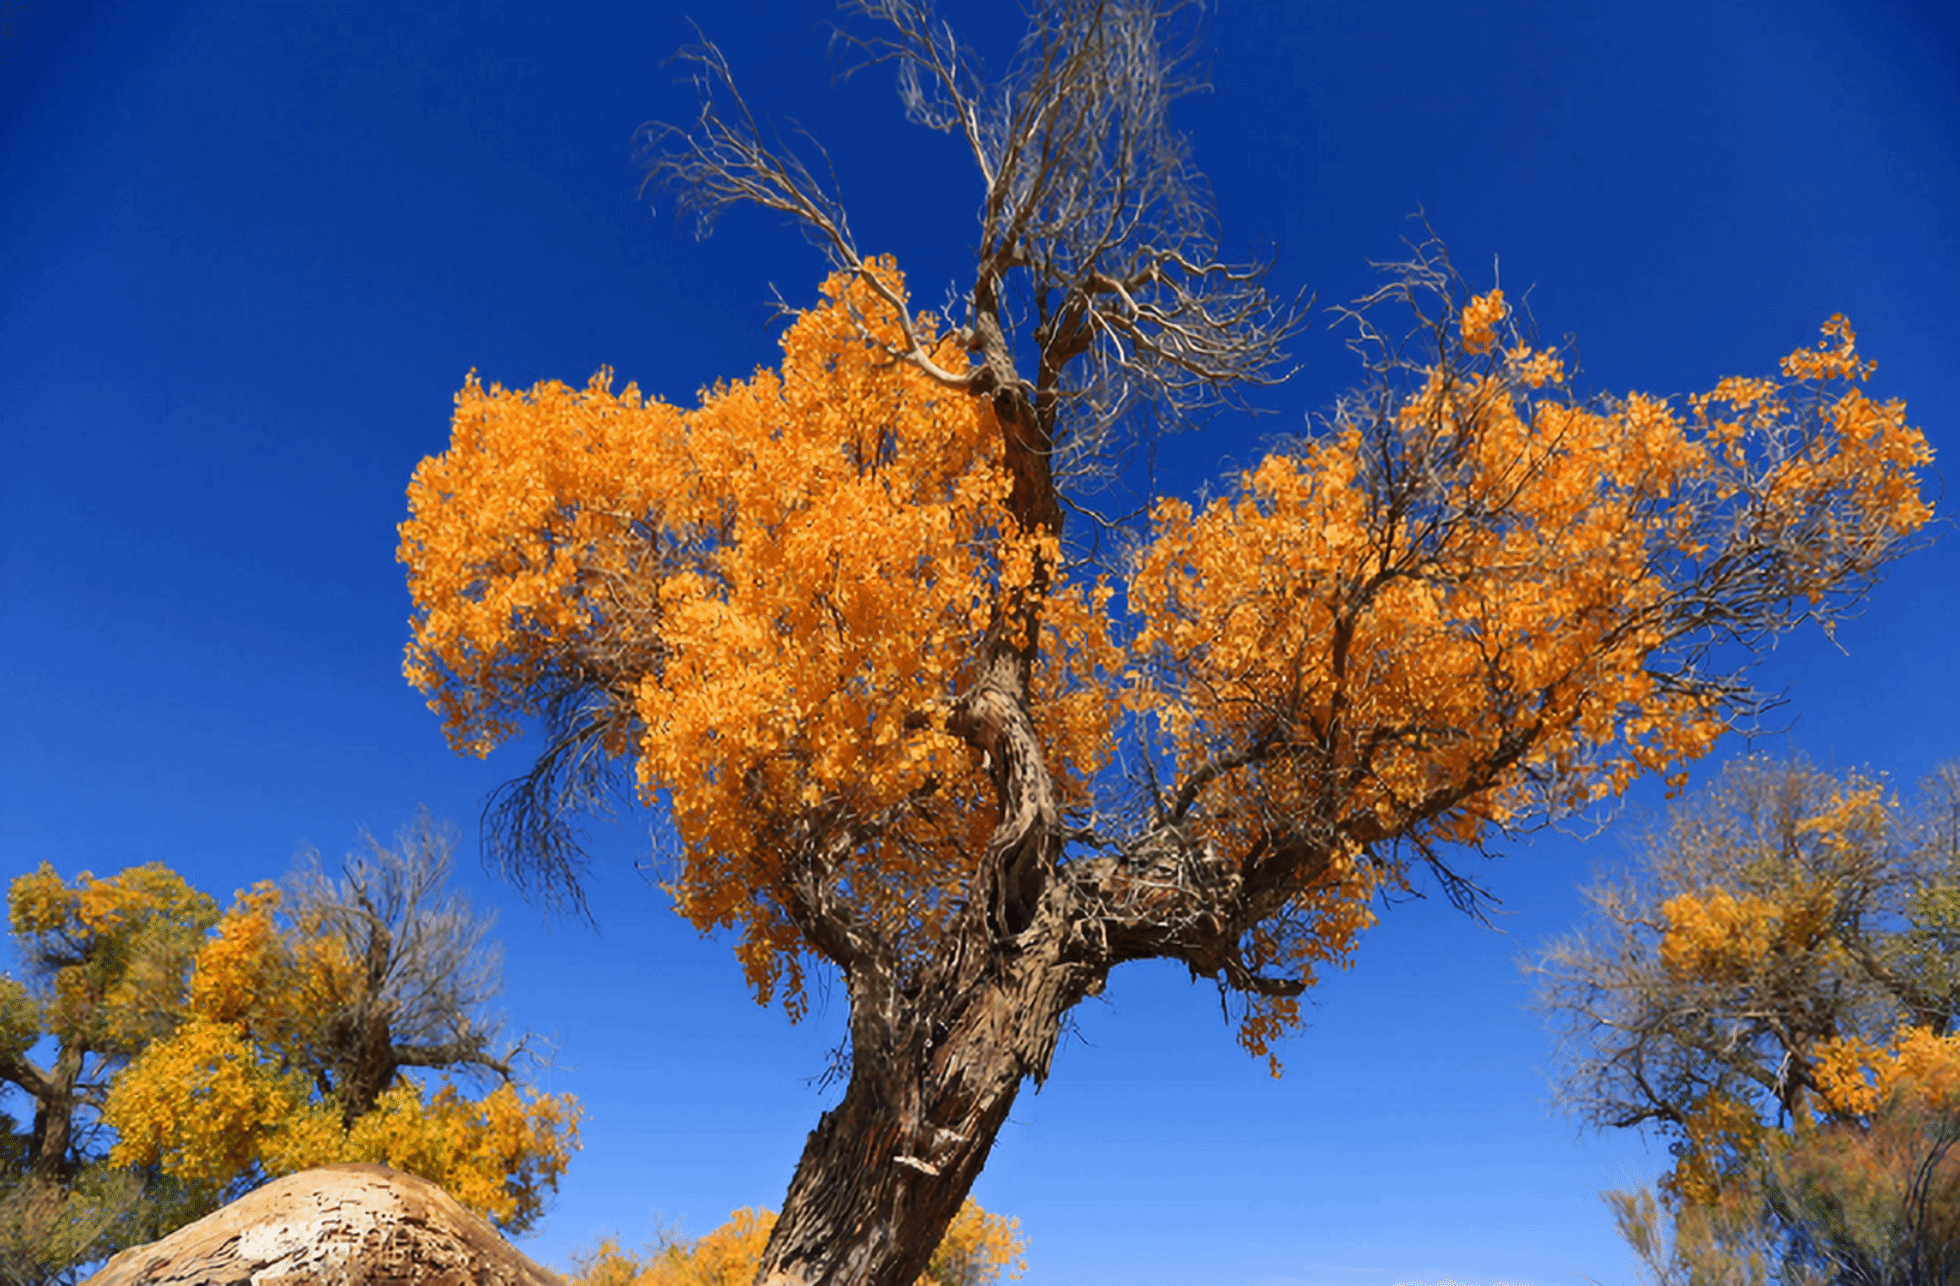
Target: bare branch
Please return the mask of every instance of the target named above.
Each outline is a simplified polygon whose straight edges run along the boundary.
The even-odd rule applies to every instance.
[[[1166,116],[1174,100],[1209,87],[1194,65],[1201,7],[1181,0],[1067,0],[1037,7],[1012,67],[998,80],[986,79],[970,51],[925,0],[852,0],[847,11],[872,23],[869,34],[840,32],[835,42],[856,57],[844,75],[890,64],[908,120],[963,139],[983,186],[974,277],[965,297],[965,334],[983,367],[963,377],[930,362],[905,301],[880,289],[901,320],[905,343],[887,351],[945,384],[1018,401],[1037,425],[1032,448],[1051,458],[1053,485],[1093,486],[1151,405],[1157,420],[1175,427],[1221,404],[1243,405],[1242,390],[1286,379],[1284,344],[1303,322],[1305,302],[1275,298],[1265,286],[1270,264],[1226,262],[1218,256],[1209,192]],[[692,129],[647,125],[642,153],[651,180],[676,187],[703,234],[729,205],[748,202],[801,222],[836,267],[867,276],[842,204],[793,151],[767,142],[718,49],[704,42],[681,55],[695,64],[700,110]]]
[[[498,1028],[485,1023],[480,1015],[501,990],[501,953],[490,934],[495,916],[477,914],[463,895],[446,891],[454,849],[454,834],[424,811],[387,846],[365,834],[366,852],[343,861],[337,881],[324,873],[317,853],[309,854],[292,881],[294,918],[306,931],[337,940],[360,971],[334,999],[340,1010],[325,1017],[326,1046],[320,1052],[349,1119],[369,1109],[400,1066],[475,1068],[510,1080],[512,1060],[524,1051],[526,1041],[497,1050]]]
[[[693,79],[700,102],[693,130],[650,121],[640,129],[640,155],[648,182],[680,189],[679,209],[695,216],[697,237],[708,236],[723,209],[748,203],[789,216],[810,234],[835,267],[854,273],[867,282],[895,312],[905,341],[901,347],[884,344],[861,326],[865,338],[950,387],[965,387],[967,379],[936,364],[926,352],[917,322],[906,301],[868,267],[854,241],[845,209],[792,149],[765,144],[757,121],[736,86],[720,48],[706,41],[681,51],[680,57],[698,67]],[[715,102],[719,91],[733,106],[733,120],[724,118]]]

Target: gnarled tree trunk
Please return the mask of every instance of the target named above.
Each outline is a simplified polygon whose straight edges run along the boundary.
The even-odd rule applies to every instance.
[[[705,92],[694,132],[649,126],[649,168],[707,220],[722,207],[750,202],[792,216],[817,235],[836,267],[853,273],[895,310],[900,341],[862,336],[947,389],[987,400],[998,428],[1010,510],[1020,532],[1060,539],[1064,509],[1057,472],[1086,468],[1122,437],[1118,422],[1139,395],[1173,414],[1214,403],[1225,389],[1284,378],[1279,343],[1299,326],[1298,310],[1266,294],[1266,265],[1222,262],[1210,232],[1208,199],[1165,120],[1165,105],[1204,82],[1182,68],[1188,53],[1160,44],[1158,27],[1181,28],[1183,6],[1148,0],[1067,0],[1035,7],[1015,70],[991,84],[926,0],[856,0],[847,7],[880,24],[880,36],[848,39],[869,62],[898,62],[913,118],[964,138],[987,183],[962,339],[973,363],[944,368],[927,349],[928,328],[859,254],[842,207],[796,158],[771,151],[748,116],[725,121]],[[812,1133],[762,1261],[759,1282],[912,1286],[980,1171],[1024,1079],[1044,1079],[1067,1011],[1125,960],[1169,956],[1242,985],[1298,994],[1298,982],[1251,978],[1237,958],[1241,936],[1323,868],[1325,853],[1274,852],[1262,872],[1227,871],[1179,830],[1188,799],[1119,855],[1065,863],[1060,797],[1032,718],[1031,691],[1041,613],[1059,570],[1041,554],[1026,584],[999,590],[948,730],[986,758],[998,811],[995,830],[966,888],[966,901],[925,966],[904,962],[826,881],[833,853],[808,852],[783,907],[812,949],[842,971],[851,999],[852,1072],[844,1099]],[[721,53],[706,45],[687,55],[740,103]],[[1017,280],[1025,307],[1007,304]]]
[[[29,1148],[29,1172],[35,1179],[52,1183],[71,1179],[75,1166],[70,1155],[78,1094],[77,1089],[87,1051],[82,1046],[63,1044],[48,1075],[37,1075],[24,1057],[17,1060],[21,1073],[7,1078],[32,1085],[35,1100]]]
[[[932,965],[910,977],[867,936],[858,936],[816,890],[798,910],[812,936],[845,971],[851,1006],[852,1070],[843,1101],[811,1133],[759,1268],[758,1286],[913,1286],[972,1187],[1025,1079],[1045,1080],[1067,1012],[1084,997],[1101,992],[1111,968],[1127,960],[1172,957],[1210,975],[1233,971],[1242,935],[1297,887],[1326,869],[1325,855],[1275,851],[1269,869],[1286,875],[1266,885],[1185,838],[1173,818],[1119,855],[1061,864],[1063,829],[1054,782],[1041,752],[1027,700],[1030,654],[1002,644],[1019,630],[991,630],[975,685],[956,713],[951,727],[988,756],[1001,816],[971,887],[972,895]],[[1302,983],[1241,977],[1295,995]]]
[[[1123,854],[1048,867],[1027,927],[1008,938],[988,937],[992,916],[971,913],[951,952],[911,995],[893,985],[893,976],[873,966],[851,974],[853,1068],[843,1100],[810,1135],[758,1273],[759,1286],[913,1286],[977,1178],[1024,1080],[1046,1078],[1067,1011],[1086,996],[1100,993],[1111,968],[1130,959],[1175,958],[1208,975],[1236,975],[1239,985],[1293,995],[1303,989],[1299,981],[1246,977],[1238,956],[1239,937],[1303,879],[1317,879],[1327,868],[1326,854],[1276,853],[1289,878],[1268,888],[1167,829]]]
[[[941,1012],[917,1011],[893,1034],[904,1048],[857,1054],[844,1100],[812,1132],[772,1236],[759,1283],[851,1282],[877,1286],[909,1286],[917,1280],[983,1167],[1025,1077],[1045,1075],[1065,1011],[1077,999],[1058,970],[1024,967],[967,997],[948,1029],[940,1030]]]

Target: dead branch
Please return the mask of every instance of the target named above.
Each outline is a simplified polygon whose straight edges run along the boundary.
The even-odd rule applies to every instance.
[[[1209,87],[1195,63],[1198,5],[1179,0],[1065,0],[1036,7],[1012,67],[991,81],[928,0],[852,0],[847,11],[871,22],[870,34],[840,33],[839,43],[856,58],[845,75],[890,64],[908,120],[960,138],[980,175],[979,237],[961,334],[980,364],[963,375],[943,369],[925,353],[915,313],[867,272],[841,200],[792,149],[767,140],[719,49],[704,41],[681,55],[694,64],[699,110],[690,129],[652,122],[641,133],[648,182],[675,189],[702,236],[729,205],[752,204],[787,215],[805,228],[835,266],[870,279],[897,315],[903,342],[881,346],[943,384],[1018,402],[1039,427],[1036,448],[1050,457],[1055,485],[1084,486],[1107,474],[1147,408],[1173,428],[1290,373],[1282,346],[1303,324],[1304,301],[1276,297],[1267,287],[1270,262],[1229,263],[1219,256],[1209,191],[1166,115],[1174,100]]]

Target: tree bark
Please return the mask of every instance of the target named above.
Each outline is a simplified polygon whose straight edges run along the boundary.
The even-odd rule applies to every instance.
[[[930,990],[911,1002],[900,992],[877,998],[869,987],[853,987],[853,1070],[843,1099],[810,1134],[756,1279],[764,1286],[814,1286],[818,1283],[913,1286],[972,1187],[1025,1078],[1045,1079],[1067,1011],[1099,983],[1106,969],[1088,959],[1072,959],[1064,916],[1043,914],[1009,951],[990,955],[987,977],[960,983],[973,969],[944,969]]]
[[[384,1091],[392,1084],[398,1069],[387,1012],[370,997],[339,1018],[330,1029],[338,1064],[333,1070],[338,1074],[343,1128],[350,1128],[358,1118],[371,1111]]]
[[[990,757],[1001,815],[972,885],[973,895],[932,962],[910,976],[890,954],[862,948],[833,921],[813,926],[812,935],[844,969],[851,1005],[852,1070],[843,1100],[810,1135],[758,1271],[759,1286],[913,1286],[972,1187],[1025,1079],[1046,1079],[1067,1012],[1085,996],[1100,992],[1112,967],[1127,960],[1170,957],[1242,987],[1297,994],[1302,983],[1254,978],[1237,955],[1242,935],[1287,896],[1292,884],[1244,878],[1236,865],[1191,842],[1172,820],[1123,854],[1060,865],[1063,829],[1057,799],[1024,698],[1025,666],[998,642],[953,727]],[[1269,866],[1312,881],[1326,868],[1326,854],[1286,853]],[[822,900],[805,898],[805,914],[822,920]]]
[[[1253,975],[1238,955],[1242,936],[1295,887],[1319,879],[1328,867],[1325,851],[1295,851],[1275,856],[1292,874],[1283,884],[1243,877],[1238,868],[1165,826],[1126,853],[1049,867],[1030,920],[1020,932],[1001,938],[997,918],[972,909],[920,986],[908,988],[893,969],[867,959],[849,975],[853,1068],[843,1100],[810,1135],[759,1269],[758,1286],[913,1286],[972,1187],[1025,1079],[1046,1079],[1067,1012],[1085,997],[1100,992],[1112,967],[1130,960],[1171,957],[1244,990],[1297,996],[1303,983]]]

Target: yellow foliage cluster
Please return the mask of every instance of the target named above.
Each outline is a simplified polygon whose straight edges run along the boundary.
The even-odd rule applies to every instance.
[[[1889,800],[1884,782],[1866,780],[1855,774],[1832,791],[1828,800],[1815,813],[1796,824],[1795,833],[1800,836],[1815,836],[1818,843],[1830,850],[1841,853],[1853,852],[1885,836],[1893,826],[1892,814],[1897,805],[1896,797]]]
[[[1248,963],[1297,971],[1347,958],[1384,870],[1357,859],[1379,842],[1474,843],[1492,826],[1613,794],[1643,772],[1672,773],[1709,749],[1727,726],[1726,687],[1668,681],[1652,662],[1690,633],[1681,599],[1699,561],[1741,539],[1794,554],[1775,595],[1814,600],[1838,590],[1859,549],[1917,530],[1929,517],[1914,472],[1931,454],[1897,402],[1876,404],[1843,383],[1867,376],[1842,318],[1784,364],[1789,380],[1730,380],[1679,408],[1644,394],[1592,405],[1573,396],[1558,356],[1519,344],[1500,290],[1460,310],[1461,347],[1379,423],[1349,422],[1241,474],[1232,493],[1204,505],[1159,500],[1114,620],[1112,587],[1057,580],[1043,604],[1034,714],[1071,805],[1085,804],[1124,711],[1158,721],[1188,772],[1216,756],[1259,746],[1248,767],[1215,780],[1198,817],[1204,840],[1244,861],[1281,818],[1310,818],[1329,835],[1335,861],[1249,944]],[[982,762],[945,727],[975,642],[1001,604],[1034,587],[1037,553],[1057,566],[1053,536],[1020,531],[1002,505],[1010,487],[989,405],[890,359],[866,334],[900,344],[892,311],[865,281],[839,276],[784,335],[782,367],[706,391],[692,411],[612,390],[604,372],[581,392],[550,382],[519,393],[470,381],[458,395],[450,449],[417,469],[399,547],[416,608],[405,671],[430,697],[458,748],[483,753],[572,689],[610,701],[607,752],[634,758],[644,797],[668,805],[684,850],[676,897],[696,926],[740,928],[739,954],[758,995],[802,1005],[795,860],[813,860],[892,941],[924,942],[963,889],[993,822]],[[1240,1037],[1256,1051],[1298,1019],[1293,1002],[1256,999]],[[941,369],[964,371],[967,356],[946,336],[928,347]],[[1383,477],[1422,479],[1387,504]],[[897,268],[882,260],[874,271],[902,295]]]
[[[1759,888],[1735,892],[1719,885],[1678,893],[1659,906],[1665,925],[1659,946],[1660,963],[1677,979],[1732,985],[1748,979],[1772,961],[1828,948],[1831,921],[1842,896],[1845,864],[1856,865],[1860,856],[1882,842],[1893,822],[1884,784],[1853,775],[1808,815],[1794,820],[1789,839],[1813,849],[1808,864],[1814,871],[1788,861],[1786,852],[1765,853],[1754,864]],[[1838,869],[1837,876],[1815,874]]]
[[[747,1286],[753,1280],[777,1216],[772,1211],[744,1208],[733,1213],[727,1223],[696,1240],[659,1247],[643,1255],[624,1250],[614,1240],[605,1240],[580,1263],[579,1286]],[[969,1198],[958,1211],[917,1286],[988,1286],[1003,1275],[1019,1280],[1025,1270],[1025,1242],[1016,1219],[989,1213]]]
[[[117,1165],[155,1166],[211,1201],[241,1180],[276,1176],[339,1161],[375,1161],[416,1173],[443,1186],[461,1203],[516,1233],[535,1223],[576,1147],[580,1109],[570,1096],[543,1096],[504,1085],[480,1100],[466,1100],[447,1082],[431,1096],[405,1077],[385,1091],[373,1109],[343,1125],[341,1103],[324,1096],[303,1069],[317,1062],[308,1055],[329,1038],[321,1025],[341,1009],[335,1001],[350,991],[357,965],[338,941],[280,926],[274,918],[282,898],[276,886],[264,883],[240,894],[197,953],[179,1026],[142,1049],[112,1085],[102,1115],[119,1136],[110,1158]]]
[[[1769,955],[1780,930],[1782,917],[1779,905],[1750,892],[1738,897],[1719,886],[1702,894],[1683,893],[1667,900],[1660,907],[1667,926],[1659,947],[1662,964],[1677,978],[1730,979],[1742,977]]]
[[[1505,514],[1505,522],[1452,524],[1445,547],[1425,548],[1447,516],[1424,512],[1386,523],[1361,479],[1378,447],[1356,426],[1243,474],[1238,497],[1217,500],[1200,513],[1182,501],[1159,502],[1153,539],[1131,585],[1131,603],[1144,617],[1137,650],[1159,649],[1170,663],[1180,690],[1153,695],[1155,705],[1198,753],[1277,708],[1303,712],[1309,727],[1345,726],[1374,741],[1386,730],[1438,729],[1431,738],[1398,737],[1370,763],[1377,793],[1350,806],[1377,811],[1391,833],[1407,805],[1497,759],[1522,722],[1540,726],[1524,765],[1561,772],[1619,741],[1620,748],[1587,782],[1598,794],[1618,790],[1638,771],[1663,771],[1704,754],[1724,725],[1712,694],[1694,700],[1655,682],[1644,660],[1670,641],[1660,607],[1674,564],[1705,552],[1708,531],[1729,516],[1710,502],[1747,494],[1765,511],[1749,517],[1766,525],[1797,520],[1848,486],[1851,509],[1883,530],[1914,531],[1929,515],[1911,470],[1931,458],[1922,437],[1898,420],[1896,403],[1879,417],[1854,388],[1838,401],[1838,435],[1769,465],[1710,449],[1733,425],[1708,425],[1706,400],[1696,401],[1700,432],[1664,402],[1636,394],[1603,411],[1530,395],[1513,370],[1450,383],[1434,372],[1427,392],[1400,409],[1408,447],[1420,436],[1427,458],[1402,458],[1402,467],[1433,469],[1457,506]],[[1461,840],[1512,814],[1514,773],[1454,815],[1437,837]],[[1359,750],[1333,745],[1327,771],[1337,773]],[[1465,311],[1466,336],[1479,314]]]
[[[682,910],[700,928],[740,924],[740,957],[763,998],[783,984],[793,1013],[803,994],[784,853],[813,817],[887,818],[880,841],[838,851],[867,912],[897,941],[915,920],[931,921],[962,886],[991,826],[980,763],[944,726],[973,637],[986,627],[996,594],[1026,588],[1046,537],[1021,532],[1003,505],[1009,486],[988,405],[890,362],[860,339],[857,324],[895,334],[892,310],[864,283],[840,275],[825,285],[829,303],[802,315],[784,336],[782,368],[706,391],[692,412],[609,388],[604,373],[581,392],[550,382],[520,393],[470,382],[458,396],[451,450],[417,469],[400,545],[417,611],[406,673],[431,696],[458,748],[485,753],[536,708],[539,684],[567,664],[603,673],[640,731],[634,753],[643,792],[666,799],[689,858],[675,890]],[[1042,613],[1044,656],[1038,717],[1055,763],[1080,797],[1110,751],[1111,705],[1094,672],[1121,660],[1107,642],[1106,587],[1053,587]],[[948,338],[934,347],[941,367],[964,370],[966,354]],[[895,267],[877,269],[902,290]]]
[[[1226,849],[1248,854],[1272,817],[1313,816],[1362,844],[1387,837],[1462,844],[1523,815],[1620,792],[1640,772],[1671,773],[1707,752],[1728,725],[1722,690],[1661,682],[1649,660],[1675,643],[1682,572],[1741,529],[1819,550],[1799,557],[1788,593],[1814,601],[1830,589],[1826,561],[1845,552],[1813,527],[1910,533],[1930,517],[1913,473],[1931,454],[1896,402],[1879,408],[1855,389],[1812,391],[1832,407],[1806,438],[1774,381],[1728,382],[1686,414],[1640,393],[1596,407],[1573,400],[1556,359],[1515,344],[1477,371],[1435,369],[1386,425],[1349,421],[1291,454],[1271,456],[1204,508],[1162,499],[1127,596],[1141,623],[1131,653],[1153,667],[1130,691],[1132,706],[1155,712],[1183,749],[1187,770],[1284,726],[1290,738],[1255,771],[1236,774],[1212,794],[1213,837]],[[1312,933],[1296,934],[1278,959],[1296,968],[1344,951],[1365,919],[1366,883],[1336,876]],[[1464,349],[1486,353],[1506,310],[1495,291],[1461,313]],[[1404,490],[1401,511],[1384,506],[1381,478],[1390,470],[1425,480]],[[1792,370],[1828,379],[1850,358],[1809,361],[1802,350]],[[1753,417],[1741,425],[1715,415],[1716,404],[1745,407]],[[1837,318],[1825,328],[1849,354],[1849,330]]]
[[[1704,1095],[1689,1111],[1681,1140],[1676,1147],[1676,1164],[1660,1182],[1660,1189],[1677,1203],[1703,1207],[1718,1207],[1749,1182],[1758,1150],[1771,1133],[1758,1118],[1752,1106],[1720,1091]]]
[[[50,1035],[70,1045],[104,1052],[129,1053],[168,1026],[181,1001],[183,970],[200,934],[219,918],[216,903],[161,863],[136,866],[103,880],[84,870],[70,885],[47,863],[12,880],[9,889],[10,930],[49,965],[49,996],[35,1022]]]
[[[1497,328],[1508,312],[1501,289],[1494,289],[1487,294],[1470,299],[1463,309],[1459,321],[1460,338],[1465,352],[1479,356],[1489,351],[1497,337]]]
[[[308,1103],[310,1088],[300,1072],[281,1073],[229,1024],[192,1019],[172,1037],[149,1046],[111,1088],[104,1116],[120,1136],[110,1158],[116,1165],[156,1165],[215,1197],[263,1152],[264,1134],[281,1128]]]
[[[775,1212],[745,1207],[732,1213],[728,1222],[696,1240],[664,1246],[642,1256],[623,1249],[613,1240],[602,1241],[594,1254],[585,1261],[576,1280],[583,1286],[745,1286],[752,1282],[775,1221]]]
[[[1942,1036],[1925,1027],[1902,1026],[1887,1048],[1852,1036],[1835,1037],[1818,1046],[1813,1073],[1822,1088],[1827,1111],[1842,1118],[1867,1118],[1900,1095],[1960,1109],[1960,1031]]]

